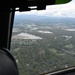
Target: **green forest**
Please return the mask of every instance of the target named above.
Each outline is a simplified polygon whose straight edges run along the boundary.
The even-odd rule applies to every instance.
[[[11,52],[15,58],[17,63],[20,75],[38,75],[43,74],[49,72],[55,71],[68,68],[74,66],[75,66],[75,31],[68,31],[65,29],[74,29],[74,27],[70,25],[66,24],[61,23],[63,24],[62,25],[57,23],[58,24],[53,24],[53,25],[49,23],[50,24],[41,24],[40,22],[39,26],[36,22],[35,26],[33,23],[23,23],[23,25],[21,26],[16,24],[16,26],[14,26],[14,29],[17,31],[13,31],[12,37],[21,33],[26,33],[41,37],[43,39],[25,39],[19,38],[17,39],[13,38],[11,42]],[[51,33],[53,34],[49,33],[44,33],[44,31],[53,32]],[[42,32],[43,30],[43,33],[40,32]]]

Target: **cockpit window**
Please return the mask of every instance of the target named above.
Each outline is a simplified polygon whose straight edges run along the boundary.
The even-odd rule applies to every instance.
[[[75,66],[75,0],[73,0],[73,1],[67,4],[60,5],[56,5],[48,6],[47,5],[46,10],[37,11],[23,12],[16,12],[15,17],[13,31],[12,35],[11,48],[11,52],[14,56],[15,58],[19,69],[20,75],[38,75],[43,74],[45,73],[59,70],[64,69]]]

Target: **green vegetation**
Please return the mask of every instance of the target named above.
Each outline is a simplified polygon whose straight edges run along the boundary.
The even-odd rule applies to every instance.
[[[15,58],[19,69],[20,75],[37,75],[42,74],[44,73],[58,70],[70,67],[75,66],[75,32],[66,31],[65,28],[71,28],[71,27],[69,24],[67,27],[67,24],[63,24],[63,26],[57,24],[57,27],[54,23],[53,27],[52,24],[49,23],[48,25],[42,25],[40,22],[40,25],[37,24],[37,22],[35,27],[39,28],[36,30],[32,30],[34,27],[32,23],[31,22],[31,26],[29,29],[28,24],[24,23],[24,26],[16,26],[13,28],[19,28],[20,31],[18,32],[13,32],[12,38],[15,35],[26,32],[27,33],[44,38],[42,39],[35,39],[37,40],[31,39],[12,39],[11,46],[11,52],[14,56]],[[53,34],[47,33],[41,33],[37,31],[41,30],[53,32]],[[30,23],[29,24],[30,26]],[[71,36],[73,37],[70,37]]]

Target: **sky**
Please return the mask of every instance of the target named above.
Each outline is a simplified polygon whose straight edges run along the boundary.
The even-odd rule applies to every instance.
[[[34,15],[44,16],[53,17],[68,17],[75,18],[75,0],[72,0],[72,1],[66,4],[52,5],[46,6],[46,10],[43,10],[39,11],[35,10],[23,12],[16,12],[16,15],[25,15],[23,14]]]

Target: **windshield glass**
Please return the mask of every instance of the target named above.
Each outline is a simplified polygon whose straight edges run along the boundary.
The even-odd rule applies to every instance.
[[[12,35],[11,48],[11,52],[14,56],[15,58],[19,69],[20,75],[36,75],[43,74],[49,72],[55,71],[68,68],[74,66],[75,66],[75,0],[67,4],[59,5],[57,5],[47,6],[46,10],[37,11],[35,10],[27,12],[16,12],[15,17],[13,31]]]

